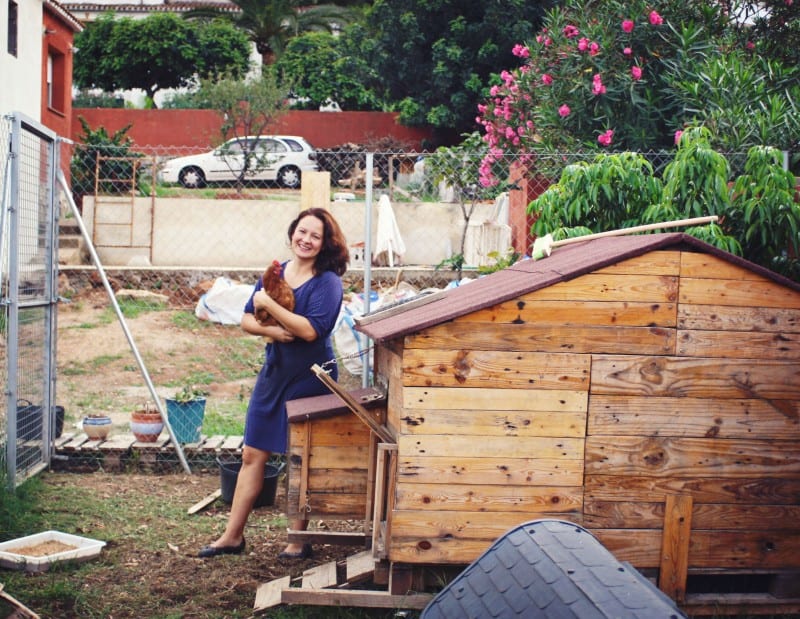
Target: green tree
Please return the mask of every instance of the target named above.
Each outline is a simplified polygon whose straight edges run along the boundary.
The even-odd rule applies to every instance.
[[[341,39],[328,33],[316,32],[301,35],[289,41],[284,53],[273,66],[277,72],[293,83],[293,95],[301,101],[294,106],[304,109],[317,109],[328,102],[336,102],[345,110],[379,110],[383,107],[375,93],[365,87],[357,77],[360,73],[356,64],[359,60],[343,53],[340,43]]]
[[[800,130],[796,112],[800,93],[799,70],[759,56],[738,43],[733,34],[739,26],[721,5],[694,0],[597,0],[590,2],[567,0],[562,7],[549,11],[542,28],[527,45],[519,44],[513,49],[521,66],[501,72],[500,81],[491,88],[488,100],[480,106],[480,118],[493,158],[505,151],[531,153],[535,151],[572,152],[579,150],[654,150],[673,147],[675,131],[689,125],[704,124],[712,129],[711,146],[744,148],[761,143],[786,146],[797,143]]]
[[[270,134],[270,129],[286,110],[286,103],[290,87],[279,83],[271,71],[264,71],[259,79],[237,79],[233,77],[226,77],[202,80],[196,97],[203,102],[203,107],[217,110],[223,119],[220,130],[223,146],[235,140],[244,158],[244,162],[238,174],[236,182],[239,192],[243,187],[246,176],[270,164],[269,155],[260,150],[257,140],[244,139],[248,136],[256,136]]]
[[[210,7],[192,10],[184,14],[187,19],[192,20],[220,17],[230,20],[232,24],[244,32],[255,45],[264,65],[271,65],[283,52],[289,40],[305,32],[332,32],[350,22],[356,16],[351,10],[334,4],[324,4],[309,6],[307,1],[299,0],[231,0],[240,10],[233,13]]]
[[[120,89],[142,88],[151,103],[158,90],[192,85],[196,77],[222,73],[242,76],[248,69],[249,44],[246,37],[226,23],[192,24],[171,13],[156,13],[140,20],[128,18],[117,19],[110,12],[89,25],[75,37],[76,50],[73,75],[76,86],[83,88],[98,88],[110,92]]]
[[[553,3],[547,0],[509,0],[505,2],[476,2],[472,0],[377,0],[367,12],[365,25],[345,33],[345,38],[352,39],[353,53],[365,59],[365,64],[371,67],[370,74],[360,76],[361,80],[400,111],[402,122],[409,125],[431,125],[440,131],[442,142],[453,143],[461,135],[476,130],[476,105],[482,98],[485,86],[493,72],[513,61],[511,50],[514,44],[527,38],[539,27],[546,7]]]

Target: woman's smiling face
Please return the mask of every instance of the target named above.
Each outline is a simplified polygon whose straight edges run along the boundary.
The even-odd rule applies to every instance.
[[[324,237],[324,223],[319,219],[312,215],[307,215],[299,221],[292,236],[292,248],[297,258],[314,259],[322,249]]]

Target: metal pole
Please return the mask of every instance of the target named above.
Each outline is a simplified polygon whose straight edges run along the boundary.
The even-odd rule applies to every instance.
[[[364,314],[368,314],[370,310],[371,278],[372,246],[372,240],[371,236],[372,224],[373,185],[374,167],[374,153],[368,151],[366,155],[365,200],[365,228],[364,267]],[[369,352],[372,347],[372,342],[368,340],[365,354],[362,360],[362,386],[367,388],[370,384],[370,369]]]
[[[70,204],[72,211],[88,249],[110,299],[118,319],[135,357],[141,373],[156,405],[183,467],[186,472],[192,474],[180,444],[170,424],[163,404],[155,389],[145,365],[139,353],[137,348],[106,275],[103,267],[92,243],[81,216],[71,194],[71,190],[64,176],[63,171],[59,170],[59,181]]]

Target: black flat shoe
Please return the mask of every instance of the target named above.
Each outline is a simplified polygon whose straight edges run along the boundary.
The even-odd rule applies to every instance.
[[[310,558],[313,554],[313,552],[311,544],[304,544],[299,552],[292,553],[285,551],[279,553],[278,558],[281,559],[305,559]]]
[[[230,554],[238,555],[242,553],[245,547],[245,541],[243,538],[242,541],[239,545],[233,546],[221,546],[217,547],[208,545],[203,547],[198,553],[198,557],[203,558],[211,558],[219,555]]]

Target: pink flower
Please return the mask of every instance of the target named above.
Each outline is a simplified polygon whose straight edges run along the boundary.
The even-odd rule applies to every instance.
[[[589,46],[589,41],[587,38],[583,37],[583,38],[579,39],[578,46],[578,50],[581,51],[586,51]]]
[[[683,131],[679,130],[677,130],[674,135],[674,142],[677,146],[680,141]]]
[[[598,136],[597,141],[602,146],[609,146],[612,142],[614,131],[610,129]]]
[[[593,56],[597,55],[599,53],[600,47],[596,42],[592,42],[590,45],[589,50],[590,55]]]
[[[573,38],[579,34],[578,28],[573,25],[566,25],[563,29],[564,35],[568,38]]]
[[[516,44],[512,49],[512,55],[522,58],[528,58],[530,55],[530,51],[528,47],[520,44]]]
[[[552,84],[553,80],[552,76],[546,73],[542,75],[541,80],[543,84],[548,86]]]
[[[592,93],[595,95],[605,94],[607,90],[605,85],[602,83],[602,79],[600,74],[596,74],[593,77]]]
[[[787,6],[792,6],[793,2],[793,0],[785,0],[784,3]]]
[[[663,19],[657,11],[654,10],[649,13],[649,21],[651,25],[663,25]]]
[[[632,49],[629,47],[625,47],[623,50],[623,54],[626,55],[631,55],[632,53]]]
[[[747,41],[746,45],[746,49],[751,50],[755,49],[755,44],[751,41]]]
[[[571,110],[568,105],[564,104],[558,108],[558,113],[560,117],[564,118],[568,116],[571,112]]]
[[[631,67],[631,74],[634,80],[640,80],[642,77],[642,69],[639,67],[635,65]]]
[[[626,33],[631,33],[634,28],[634,22],[631,20],[623,20],[622,23],[622,30]]]

